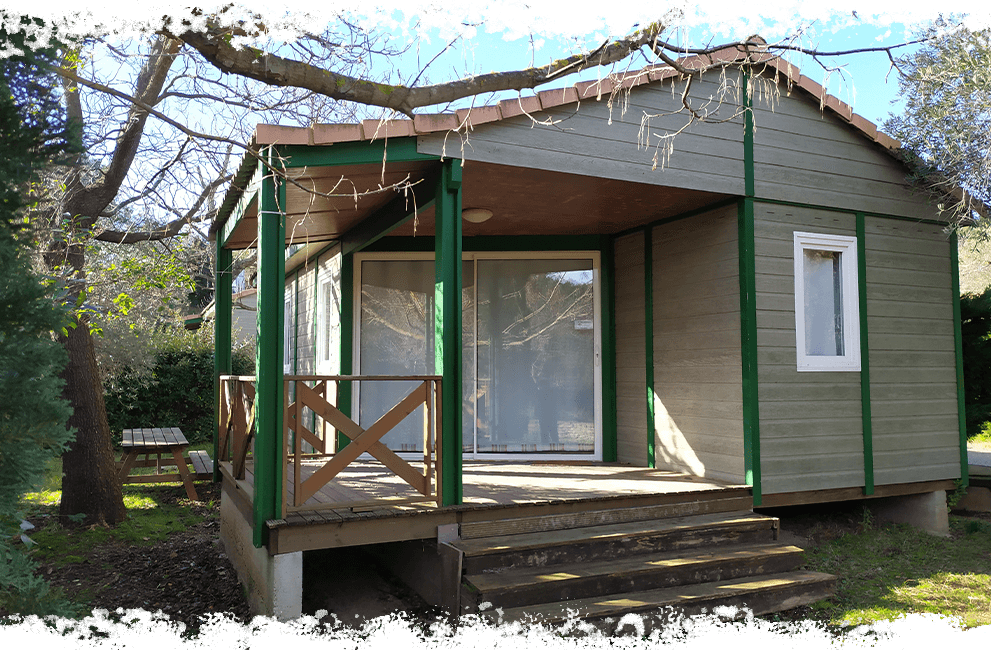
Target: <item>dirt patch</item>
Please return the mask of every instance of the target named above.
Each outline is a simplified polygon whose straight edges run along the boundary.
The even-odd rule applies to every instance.
[[[200,483],[197,488],[201,501],[195,502],[171,493],[163,497],[165,501],[188,507],[205,517],[203,521],[152,545],[134,546],[114,540],[96,547],[81,561],[58,566],[54,562],[42,564],[40,571],[53,587],[59,587],[72,599],[88,603],[92,608],[109,610],[139,608],[154,612],[160,611],[192,630],[198,629],[202,617],[225,611],[244,623],[250,619],[248,607],[236,574],[219,540],[219,485]]]

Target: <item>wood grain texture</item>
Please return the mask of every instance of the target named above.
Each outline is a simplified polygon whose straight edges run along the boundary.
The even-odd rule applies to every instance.
[[[740,349],[739,284],[736,206],[655,227],[653,252],[654,273],[655,451],[658,467],[669,467],[704,476],[728,477],[737,482],[743,482],[742,375]]]

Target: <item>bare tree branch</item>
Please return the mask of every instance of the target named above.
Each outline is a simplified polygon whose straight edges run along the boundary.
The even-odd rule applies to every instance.
[[[624,38],[603,45],[590,54],[580,54],[558,60],[546,66],[513,71],[490,73],[439,84],[417,87],[372,82],[246,47],[238,50],[228,43],[231,30],[215,29],[206,33],[188,31],[176,36],[198,51],[205,59],[224,72],[240,75],[277,86],[293,86],[310,90],[334,99],[387,108],[409,116],[418,108],[452,102],[459,99],[497,91],[531,89],[563,76],[592,67],[608,65],[622,60],[645,45],[653,43],[664,29],[664,25],[657,22]]]
[[[182,217],[174,220],[159,228],[141,232],[125,232],[107,229],[99,229],[94,232],[94,238],[100,241],[125,244],[148,241],[168,239],[179,234],[186,225],[211,219],[214,215],[214,211],[209,211],[199,216],[195,216],[202,206],[217,189],[229,181],[234,175],[225,175],[216,179],[204,187],[198,198]]]

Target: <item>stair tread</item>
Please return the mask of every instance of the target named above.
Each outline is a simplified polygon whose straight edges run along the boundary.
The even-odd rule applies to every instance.
[[[835,576],[811,571],[794,571],[784,573],[738,578],[722,581],[663,588],[642,591],[503,609],[500,620],[507,622],[519,620],[536,619],[549,623],[564,621],[574,616],[582,618],[599,618],[655,610],[666,607],[680,607],[703,606],[710,602],[715,605],[724,600],[773,591],[781,592],[790,588],[820,586],[827,589],[835,580]],[[490,618],[499,618],[498,610],[490,610],[483,615]]]
[[[717,563],[796,555],[800,556],[804,551],[800,548],[773,542],[732,547],[720,547],[690,551],[671,551],[591,562],[558,564],[547,567],[512,567],[499,570],[466,575],[465,579],[483,595],[536,585],[554,583],[562,585],[568,582],[607,576],[633,575],[685,567],[692,565],[700,567]]]
[[[533,533],[547,531],[657,519],[721,512],[752,510],[753,501],[748,489],[744,494],[726,493],[700,498],[699,493],[688,493],[684,501],[679,501],[639,506],[610,507],[576,512],[535,515],[497,520],[467,522],[462,524],[461,531],[462,539]]]
[[[460,540],[452,543],[467,556],[473,556],[520,551],[532,548],[539,548],[589,540],[597,541],[669,531],[686,530],[711,526],[724,527],[750,523],[774,522],[775,518],[746,511],[736,511],[630,522],[523,534]]]

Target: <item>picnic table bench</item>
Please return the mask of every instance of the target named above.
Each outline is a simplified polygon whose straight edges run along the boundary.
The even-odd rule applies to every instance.
[[[168,427],[166,428],[123,429],[122,450],[123,454],[119,467],[119,476],[122,483],[145,483],[182,481],[187,495],[190,499],[199,500],[193,484],[193,480],[213,478],[213,462],[206,451],[196,451],[188,452],[189,462],[194,467],[191,473],[185,456],[189,443],[178,427]],[[156,467],[156,474],[132,475],[131,470],[136,467]],[[179,470],[175,473],[162,473],[162,466],[174,466]],[[144,460],[138,460],[143,454]]]

